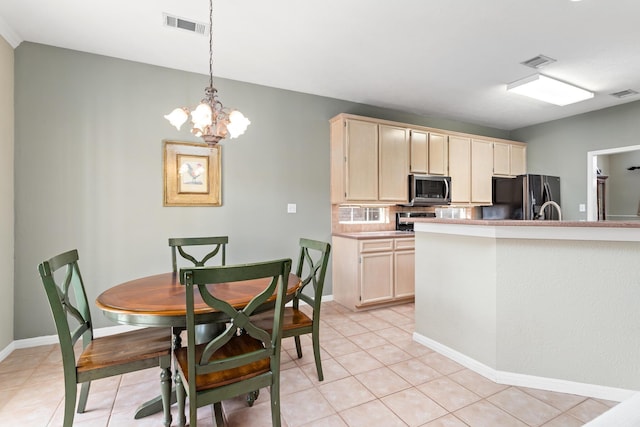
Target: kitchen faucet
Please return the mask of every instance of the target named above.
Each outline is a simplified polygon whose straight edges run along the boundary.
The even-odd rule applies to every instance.
[[[558,213],[558,220],[561,221],[562,219],[562,215],[560,206],[555,202],[553,201],[547,201],[540,206],[539,213],[536,219],[540,220],[544,220],[545,219],[544,210],[547,206],[551,206],[555,207]]]

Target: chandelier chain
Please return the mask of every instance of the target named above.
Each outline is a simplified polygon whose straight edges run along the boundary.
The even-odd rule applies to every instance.
[[[212,38],[213,30],[212,26],[213,20],[213,0],[210,0],[209,17],[209,54],[210,52],[209,59],[209,71],[210,79],[209,86],[213,88],[213,36]]]

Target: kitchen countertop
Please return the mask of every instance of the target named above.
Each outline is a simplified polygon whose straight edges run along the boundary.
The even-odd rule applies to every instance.
[[[543,221],[507,220],[474,220],[452,219],[417,219],[414,223],[414,228],[418,235],[422,233],[433,233],[466,236],[484,237],[498,239],[569,240],[596,241],[617,241],[640,242],[640,222],[636,221],[621,222],[615,221]]]
[[[482,220],[460,219],[428,218],[414,218],[413,223],[429,223],[452,224],[492,226],[521,226],[544,227],[574,227],[597,228],[640,228],[640,221],[556,221],[534,220]]]
[[[414,237],[415,233],[411,231],[405,231],[389,230],[387,231],[358,232],[340,233],[333,233],[332,235],[337,237],[341,237],[360,240],[373,239],[391,238],[408,237]]]

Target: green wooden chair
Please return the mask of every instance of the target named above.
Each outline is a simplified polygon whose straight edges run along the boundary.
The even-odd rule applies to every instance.
[[[167,328],[147,328],[98,338],[94,338],[89,305],[78,265],[78,250],[71,250],[43,262],[38,267],[48,299],[56,327],[62,354],[65,388],[64,427],[72,427],[77,393],[77,384],[82,384],[77,409],[78,414],[85,411],[91,381],[158,366],[161,368],[161,389],[164,414],[164,425],[168,427],[171,423],[170,403],[171,377],[171,331]],[[82,337],[83,350],[76,361],[74,345]]]
[[[270,386],[272,425],[277,427],[281,426],[279,381],[280,367],[281,322],[291,264],[290,258],[276,261],[230,266],[190,268],[180,270],[180,282],[187,286],[186,301],[187,347],[175,350],[174,363],[178,371],[175,378],[179,417],[179,426],[185,426],[184,412],[186,396],[189,400],[189,419],[191,427],[197,427],[197,407],[213,404],[215,421],[218,427],[223,425],[221,401]],[[229,319],[224,332],[205,343],[195,344],[196,317],[194,313],[194,296],[199,292],[203,301],[212,308],[225,314]],[[230,287],[243,286],[242,281],[265,278],[265,288],[243,308],[234,307],[230,303],[215,297],[208,286],[223,283]],[[255,327],[250,316],[273,296],[277,291],[274,306],[274,320],[270,327],[271,332]]]
[[[331,244],[323,242],[302,238],[299,243],[300,253],[297,266],[296,275],[302,279],[302,284],[294,295],[292,307],[285,307],[283,321],[283,338],[294,337],[298,358],[302,358],[300,336],[311,333],[315,362],[319,381],[323,381],[323,374],[321,362],[319,338],[320,312],[324,281],[330,253]],[[270,313],[256,315],[256,325],[263,328],[268,328],[272,319]],[[312,309],[311,318],[299,309],[300,301],[307,303]],[[310,283],[313,287],[311,295],[305,294],[304,290]]]
[[[204,237],[182,238],[169,238],[168,242],[172,253],[172,263],[173,271],[177,272],[177,255],[176,250],[183,258],[192,262],[194,266],[200,267],[204,266],[211,259],[220,253],[220,265],[226,265],[226,246],[228,243],[228,236],[217,236],[215,237]],[[216,246],[200,260],[185,251],[182,247],[195,246],[203,246],[205,245],[214,245]]]

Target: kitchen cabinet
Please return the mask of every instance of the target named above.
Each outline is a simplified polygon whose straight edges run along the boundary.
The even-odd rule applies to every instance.
[[[448,138],[446,135],[434,133],[429,133],[429,174],[446,176],[448,173]]]
[[[460,203],[469,203],[471,199],[471,139],[465,137],[449,136],[449,174],[451,177],[451,201],[453,204]]]
[[[492,185],[493,163],[493,145],[491,141],[471,139],[471,196],[470,203],[492,204]]]
[[[384,125],[379,125],[379,151],[378,200],[382,202],[406,202],[408,198],[409,151],[409,133],[408,129],[400,127]]]
[[[408,198],[407,177],[409,173],[409,141],[407,128],[380,124],[370,121],[338,117],[331,121],[331,203],[336,204],[347,202],[372,203],[386,203],[391,204],[407,202]]]
[[[414,257],[415,245],[413,236],[409,237],[396,237],[369,239],[362,239],[338,236],[333,236],[333,263],[333,293],[335,301],[350,309],[357,310],[375,306],[393,304],[412,300],[415,292],[415,266]]]
[[[448,171],[448,139],[447,135],[437,133],[414,130],[410,130],[411,173],[437,175],[447,175]]]
[[[520,144],[501,142],[493,142],[493,176],[515,176],[527,173],[526,172],[526,147],[524,144]]]
[[[331,128],[331,155],[331,204],[391,205],[407,203],[408,199],[408,182],[407,177],[409,173],[451,176],[452,203],[457,205],[482,204],[491,204],[491,176],[514,176],[526,173],[526,144],[502,139],[493,141],[484,137],[347,114],[339,114],[330,120]]]
[[[451,186],[452,204],[480,203],[491,204],[491,199],[493,164],[493,147],[490,141],[474,139],[456,136],[449,136],[449,173],[451,177]]]

